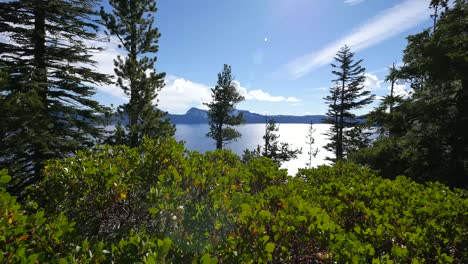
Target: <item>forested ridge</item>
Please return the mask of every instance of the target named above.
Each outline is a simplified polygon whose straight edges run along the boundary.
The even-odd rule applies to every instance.
[[[110,0],[106,9],[100,1],[71,1],[65,0],[31,1],[0,1],[0,37],[0,59],[0,263],[356,263],[468,263],[468,1],[430,0],[432,27],[408,37],[401,67],[393,64],[386,79],[392,88],[370,113],[356,115],[356,110],[367,107],[377,98],[364,87],[365,61],[347,45],[338,50],[330,68],[334,77],[324,101],[328,107],[325,122],[331,125],[327,133],[330,164],[312,168],[312,161],[320,150],[315,145],[313,123],[306,138],[308,162],[295,176],[280,167],[286,161],[296,158],[301,151],[280,140],[275,119],[266,120],[263,144],[252,150],[246,149],[241,157],[223,148],[243,135],[235,127],[245,122],[242,112],[235,111],[236,105],[245,99],[235,87],[231,65],[224,64],[211,91],[212,102],[205,102],[210,129],[207,135],[216,144],[216,150],[203,153],[189,150],[174,138],[175,128],[158,107],[158,94],[164,87],[165,73],[157,67],[160,33],[157,27],[157,6],[154,0]],[[114,58],[115,75],[96,73],[92,54],[102,49],[89,43],[100,42],[103,35],[117,39],[124,55]],[[98,85],[112,85],[122,90],[129,100],[112,110],[92,98]],[[412,89],[406,96],[394,94],[394,86],[403,84]],[[118,123],[111,132],[104,129],[107,124],[124,119],[129,122]]]

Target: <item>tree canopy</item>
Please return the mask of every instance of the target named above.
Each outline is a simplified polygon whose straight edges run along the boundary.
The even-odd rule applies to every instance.
[[[114,60],[117,84],[129,97],[129,102],[123,105],[120,110],[124,117],[128,117],[128,124],[125,129],[119,128],[110,141],[115,144],[127,144],[131,146],[137,146],[144,137],[154,138],[172,136],[175,128],[167,120],[163,120],[165,113],[156,108],[158,92],[164,87],[165,72],[158,73],[155,68],[157,58],[155,54],[159,49],[158,43],[160,36],[158,28],[154,26],[155,19],[154,15],[157,11],[156,1],[152,0],[109,0],[113,12],[107,14],[101,6],[101,15],[111,35],[116,37],[127,55],[124,59],[119,56]]]
[[[210,131],[207,135],[215,140],[217,149],[222,149],[224,145],[231,141],[235,140],[242,135],[232,127],[245,123],[241,112],[236,114],[234,112],[236,104],[244,100],[244,96],[240,95],[233,83],[233,78],[231,74],[231,66],[224,64],[223,71],[218,74],[218,78],[217,85],[211,89],[212,95],[212,101],[208,103],[203,103],[209,108],[208,112]]]
[[[108,84],[108,77],[92,68],[95,64],[92,57],[92,52],[98,52],[102,49],[91,44],[98,39],[99,26],[97,22],[95,8],[98,1],[77,1],[51,0],[49,1],[1,1],[0,6],[1,19],[0,26],[0,34],[8,37],[0,39],[0,72],[7,75],[0,89],[2,100],[0,112],[1,141],[0,150],[0,167],[8,167],[13,177],[9,190],[15,194],[21,193],[26,187],[39,181],[44,162],[49,159],[71,156],[75,151],[93,146],[96,140],[103,138],[103,114],[108,110],[92,99],[97,85]]]

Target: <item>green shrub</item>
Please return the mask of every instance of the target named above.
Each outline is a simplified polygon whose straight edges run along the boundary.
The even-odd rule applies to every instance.
[[[394,180],[383,179],[372,174],[368,169],[352,164],[338,164],[333,167],[321,167],[317,169],[300,171],[297,175],[312,186],[305,199],[315,199],[345,231],[342,242],[335,245],[339,260],[358,258],[358,262],[367,261],[383,261],[387,259],[400,263],[409,261],[413,259],[420,261],[444,263],[456,262],[461,263],[468,260],[468,201],[462,190],[451,191],[448,187],[438,183],[419,184],[401,176]],[[363,249],[371,247],[373,249],[367,252]]]
[[[43,262],[50,259],[65,257],[66,252],[69,251],[68,242],[71,238],[70,235],[73,228],[73,223],[69,223],[67,219],[63,214],[58,214],[52,218],[44,216],[44,210],[38,210],[31,214],[27,214],[16,201],[16,198],[7,193],[2,186],[10,181],[11,178],[6,174],[6,170],[0,170],[0,211],[1,215],[0,222],[0,263],[32,263]]]
[[[76,157],[50,162],[44,169],[44,180],[33,191],[33,196],[43,208],[35,214],[20,213],[31,223],[39,218],[47,224],[39,225],[44,238],[38,242],[27,244],[29,240],[21,241],[28,258],[34,254],[57,262],[104,263],[305,263],[462,263],[468,261],[468,201],[464,190],[452,190],[439,183],[418,184],[404,177],[391,180],[378,177],[370,170],[351,163],[340,163],[334,166],[300,170],[296,177],[291,177],[274,162],[266,158],[252,158],[248,164],[242,163],[238,156],[228,151],[216,151],[203,154],[186,151],[181,144],[172,139],[146,142],[139,148],[115,147],[104,146],[96,150],[78,153]],[[19,232],[4,218],[1,223],[3,234],[18,234],[12,239],[4,240],[1,250],[4,259],[20,249],[14,242],[28,231]],[[2,190],[2,208],[11,208],[10,196]]]

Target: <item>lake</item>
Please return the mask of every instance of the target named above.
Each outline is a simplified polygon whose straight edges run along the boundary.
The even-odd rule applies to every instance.
[[[284,163],[282,167],[288,169],[289,175],[295,175],[299,168],[304,168],[309,159],[308,154],[308,145],[306,144],[309,124],[279,124],[279,141],[288,143],[294,148],[302,148],[302,154],[296,159]],[[209,131],[209,124],[176,124],[177,131],[174,137],[179,141],[185,141],[185,145],[187,149],[202,152],[210,151],[215,149],[215,141],[205,136]],[[257,145],[263,145],[263,140],[262,138],[265,133],[265,124],[246,124],[235,128],[242,134],[241,138],[226,145],[225,148],[231,150],[238,155],[242,155],[244,149],[255,149]],[[314,134],[315,142],[314,147],[319,149],[318,155],[312,161],[312,166],[314,166],[326,164],[325,158],[333,155],[322,147],[327,144],[328,140],[324,133],[329,129],[330,125],[326,124],[313,124],[316,130]]]

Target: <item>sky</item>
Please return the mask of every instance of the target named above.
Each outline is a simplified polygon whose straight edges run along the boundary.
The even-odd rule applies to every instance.
[[[201,0],[197,1],[177,0],[159,0],[155,23],[161,34],[156,71],[166,73],[166,85],[158,95],[158,107],[171,113],[183,114],[191,107],[204,108],[203,103],[211,100],[210,88],[216,85],[217,75],[223,68],[223,64],[231,65],[236,87],[246,100],[240,103],[236,108],[263,114],[285,114],[292,115],[325,114],[327,107],[323,99],[327,94],[333,78],[330,64],[338,49],[347,44],[355,54],[355,59],[363,59],[362,66],[366,68],[366,78],[365,89],[369,89],[379,98],[389,93],[389,84],[383,81],[388,71],[387,67],[394,63],[401,66],[403,51],[407,43],[406,37],[431,26],[429,0],[222,0]],[[106,49],[95,56],[98,71],[113,73],[113,59],[124,52],[112,42],[100,44]],[[95,99],[106,105],[120,105],[128,100],[119,88],[109,85],[99,87]],[[397,92],[403,94],[408,92],[405,85],[398,85]],[[371,110],[369,106],[361,111]]]

